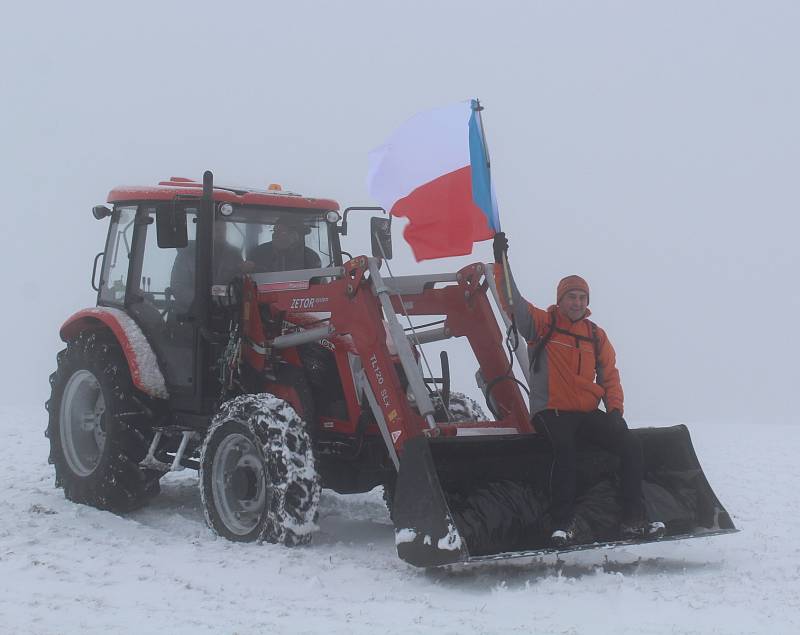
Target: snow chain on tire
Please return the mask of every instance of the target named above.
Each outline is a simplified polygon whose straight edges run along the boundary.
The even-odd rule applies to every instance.
[[[485,413],[481,407],[475,400],[461,392],[451,392],[449,398],[449,410],[450,416],[453,422],[479,421],[487,421],[488,419]]]
[[[312,443],[304,422],[287,402],[272,395],[264,393],[253,395],[241,395],[223,404],[213,419],[202,448],[200,471],[201,498],[207,523],[215,533],[231,540],[247,542],[256,540],[292,546],[308,543],[317,527],[321,480],[316,470]]]
[[[117,513],[123,513],[140,507],[160,491],[159,484],[160,472],[139,467],[139,462],[145,457],[152,434],[149,429],[149,421],[136,398],[128,366],[120,347],[112,335],[99,331],[85,331],[69,342],[57,357],[57,370],[50,376],[51,396],[45,405],[50,417],[45,435],[50,439],[49,462],[55,466],[55,487],[63,487],[67,499]]]

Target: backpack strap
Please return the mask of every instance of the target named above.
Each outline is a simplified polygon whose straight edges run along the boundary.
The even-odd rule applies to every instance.
[[[591,337],[579,335],[567,330],[556,327],[556,314],[555,311],[551,313],[551,322],[547,332],[535,345],[531,355],[531,367],[534,373],[538,370],[540,356],[546,345],[555,331],[575,338],[577,347],[580,341],[591,341],[593,346],[595,358],[595,375],[598,375],[599,365],[599,339],[597,333],[597,326],[593,321],[586,319],[591,328]]]
[[[598,376],[599,374],[600,366],[599,353],[600,355],[599,346],[599,339],[597,333],[598,328],[596,324],[590,320],[587,319],[591,329],[591,338],[594,350],[595,360],[595,375]]]
[[[556,314],[554,310],[551,314],[551,322],[547,332],[535,345],[531,355],[530,365],[534,373],[538,370],[538,364],[540,356],[544,348],[556,329]]]

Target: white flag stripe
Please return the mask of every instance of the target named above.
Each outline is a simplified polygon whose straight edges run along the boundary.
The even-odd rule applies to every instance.
[[[469,120],[472,112],[470,100],[417,114],[401,125],[384,144],[369,154],[368,191],[372,197],[389,212],[396,201],[410,194],[414,189],[439,177],[470,165],[469,142]]]

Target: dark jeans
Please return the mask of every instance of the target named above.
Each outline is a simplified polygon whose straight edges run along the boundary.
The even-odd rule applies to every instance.
[[[643,517],[643,508],[641,484],[643,472],[643,458],[640,440],[626,429],[617,428],[605,412],[598,410],[587,412],[578,412],[555,410],[544,410],[535,415],[534,424],[539,431],[547,436],[551,443],[554,456],[550,479],[551,515],[556,526],[562,526],[572,518],[576,491],[576,457],[578,444],[592,444],[619,456],[621,462],[620,471],[623,506],[623,519],[629,522]]]

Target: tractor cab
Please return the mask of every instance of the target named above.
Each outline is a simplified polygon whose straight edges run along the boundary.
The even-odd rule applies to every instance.
[[[136,320],[155,352],[175,412],[208,413],[219,394],[217,378],[220,370],[212,367],[227,339],[217,341],[230,325],[225,307],[232,303],[232,282],[244,274],[259,274],[262,279],[289,271],[324,269],[343,264],[339,237],[342,230],[338,204],[333,200],[308,198],[272,187],[268,190],[214,187],[204,203],[202,183],[175,178],[153,187],[117,187],[107,197],[113,208],[95,208],[95,217],[111,216],[98,289],[98,306],[119,308]],[[311,280],[315,284],[324,284],[329,280],[323,275]],[[292,286],[283,274],[283,286]]]

